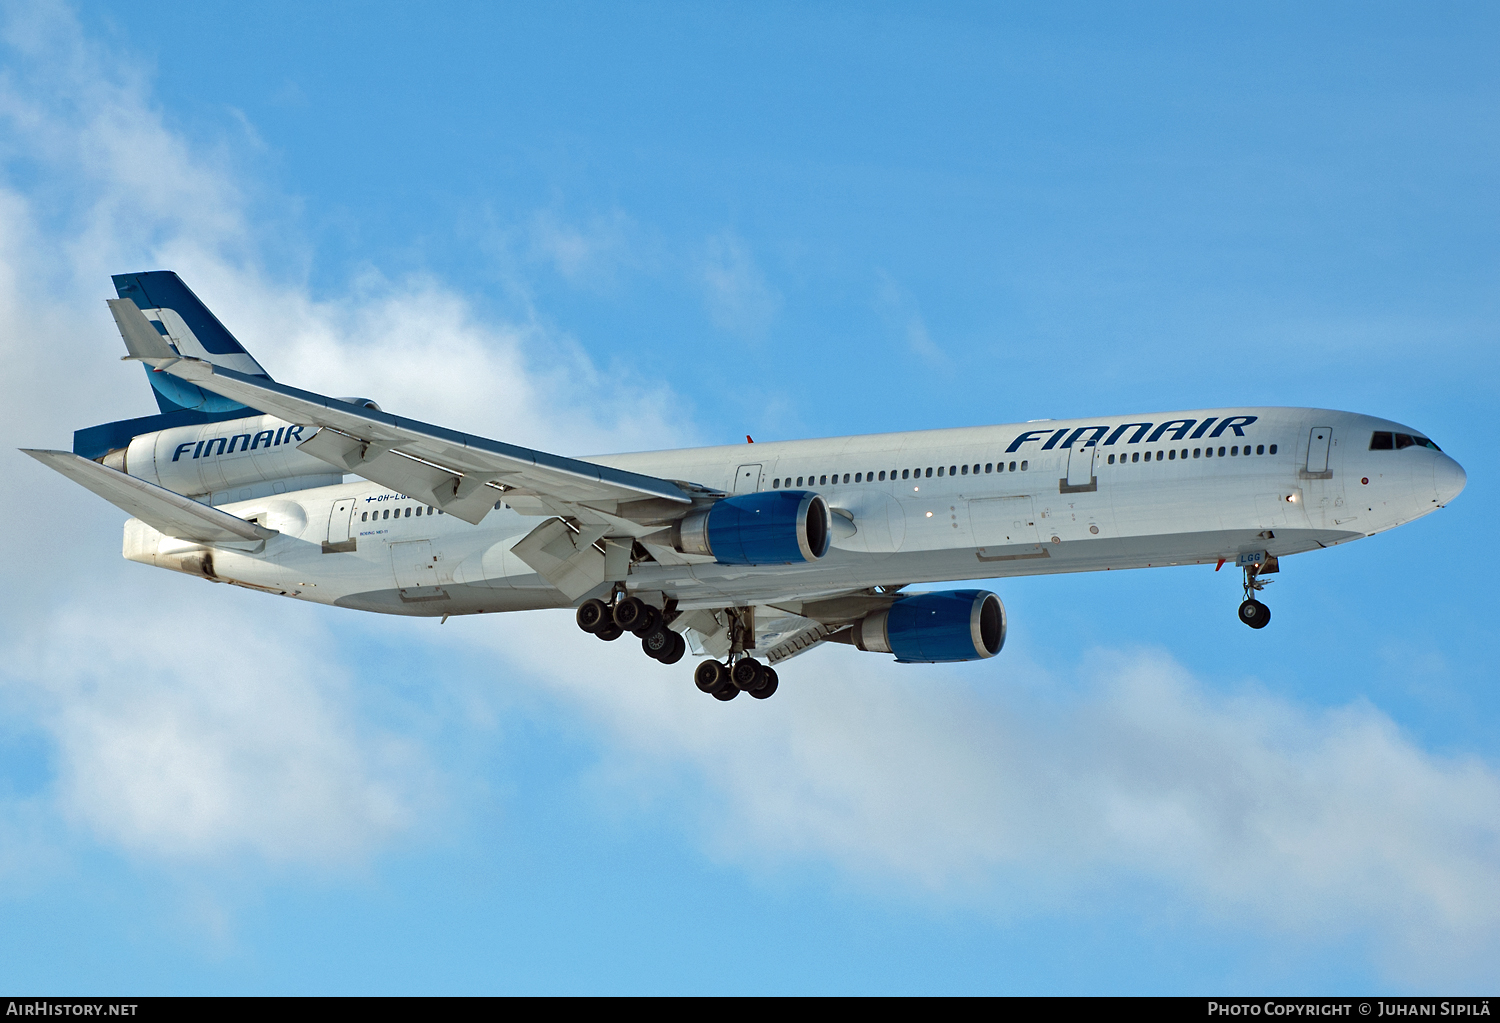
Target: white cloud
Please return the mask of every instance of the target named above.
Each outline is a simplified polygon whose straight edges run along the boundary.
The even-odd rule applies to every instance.
[[[766,703],[743,698],[725,706],[694,691],[682,666],[665,671],[629,649],[585,639],[559,614],[546,624],[508,621],[481,641],[528,665],[612,736],[604,777],[611,801],[686,781],[710,847],[749,868],[796,860],[827,861],[885,891],[893,882],[912,893],[1012,916],[1058,910],[1108,895],[1117,882],[1149,883],[1207,919],[1315,941],[1370,936],[1396,975],[1411,978],[1492,976],[1500,937],[1500,773],[1479,759],[1433,755],[1419,748],[1384,715],[1365,704],[1318,712],[1250,688],[1234,696],[1215,695],[1163,653],[1096,653],[1081,666],[1078,679],[1054,677],[1012,657],[958,670],[906,667],[841,648],[819,650],[785,666],[781,691]],[[576,650],[559,669],[558,649]]]
[[[235,596],[206,603],[184,586],[169,604],[155,603],[147,615],[121,614],[90,594],[51,615],[42,629],[9,646],[7,673],[28,690],[18,695],[53,732],[62,765],[56,791],[63,813],[111,844],[170,860],[189,860],[249,852],[273,862],[338,862],[358,858],[434,810],[436,787],[424,752],[410,739],[360,724],[348,668],[319,652],[332,646],[310,623],[289,621],[285,611],[259,605],[253,622],[237,612]],[[226,648],[243,647],[254,656],[225,657]]]
[[[929,898],[1007,913],[1041,912],[1108,895],[1115,880],[1147,880],[1205,915],[1284,935],[1372,934],[1396,975],[1493,977],[1500,923],[1500,783],[1491,764],[1427,753],[1369,706],[1319,712],[1253,691],[1218,697],[1161,654],[1099,655],[1073,679],[1053,679],[1012,656],[969,669],[903,668],[846,650],[819,651],[788,666],[776,699],[718,704],[691,689],[685,664],[664,670],[632,651],[580,637],[562,613],[450,623],[444,641],[467,635],[598,723],[605,740],[599,781],[615,800],[680,797],[715,855],[747,866],[810,859]],[[255,228],[235,179],[165,128],[140,82],[116,75],[62,13],[11,18],[6,36],[26,59],[5,77],[0,102],[12,162],[22,150],[44,163],[46,184],[0,186],[0,415],[14,438],[72,429],[85,408],[104,418],[145,412],[139,371],[98,357],[118,349],[102,303],[111,269],[175,265],[278,377],[337,394],[364,393],[405,414],[564,451],[620,449],[689,439],[669,393],[589,362],[579,347],[541,322],[485,323],[442,282],[418,277],[392,282],[373,272],[330,301],[257,267]],[[250,854],[275,862],[347,862],[406,832],[452,785],[416,728],[371,727],[322,633],[297,616],[309,610],[174,578],[113,562],[118,518],[19,460],[2,479],[14,535],[72,538],[6,561],[5,698],[49,729],[59,748],[58,807],[81,827],[115,845],[168,860]],[[781,302],[737,237],[711,239],[702,276],[708,308],[722,328],[751,334],[769,326]],[[245,663],[227,662],[209,631],[155,632],[147,623],[243,601],[260,630]],[[919,355],[941,357],[909,299],[890,281],[886,300]],[[561,233],[546,243],[561,272],[585,273],[601,251]],[[5,819],[35,821],[35,804],[6,806]]]
[[[876,304],[889,325],[900,331],[910,350],[926,362],[937,367],[948,368],[951,364],[946,352],[934,341],[914,297],[886,272],[879,270]]]
[[[712,321],[720,329],[747,336],[759,335],[767,329],[780,311],[782,297],[768,282],[745,242],[732,232],[726,231],[708,239],[701,269],[705,305]]]
[[[104,305],[111,271],[160,266],[174,267],[279,377],[336,394],[373,395],[388,408],[502,438],[572,452],[658,446],[683,430],[668,418],[680,403],[622,371],[597,369],[575,343],[542,324],[477,321],[463,298],[426,277],[392,282],[370,271],[337,300],[314,301],[301,286],[264,272],[253,257],[261,243],[234,178],[166,129],[142,82],[117,72],[107,56],[84,42],[66,9],[14,9],[3,34],[12,56],[0,93],[7,176],[0,181],[0,419],[18,442],[63,447],[72,428],[155,411],[138,367],[117,361],[122,350]],[[344,862],[379,849],[439,805],[433,752],[406,734],[369,726],[310,610],[162,574],[148,578],[118,560],[120,515],[15,453],[0,483],[14,536],[75,539],[34,544],[0,568],[6,612],[0,685],[6,704],[32,717],[57,743],[57,780],[49,792],[66,818],[112,845],[177,861],[247,854],[275,862]],[[218,625],[246,597],[254,601],[254,627],[226,634]],[[33,862],[10,840],[0,861]],[[24,153],[36,182],[17,185]],[[225,658],[226,646],[248,656]]]

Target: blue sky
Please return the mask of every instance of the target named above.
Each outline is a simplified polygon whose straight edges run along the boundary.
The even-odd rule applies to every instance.
[[[67,446],[72,429],[153,410],[106,314],[110,272],[176,268],[277,378],[507,440],[578,453],[1234,404],[1317,405],[1389,416],[1430,434],[1468,469],[1468,491],[1441,513],[1380,537],[1284,562],[1263,633],[1237,624],[1237,578],[1200,568],[995,583],[1012,618],[1006,651],[981,665],[907,667],[845,648],[819,650],[789,665],[775,701],[719,705],[630,650],[581,638],[563,612],[418,623],[301,606],[121,562],[119,513],[17,454],[10,456],[0,691],[0,982],[31,992],[1298,992],[1484,990],[1500,978],[1500,701],[1490,622],[1496,358],[1500,21],[1488,5],[1169,6],[573,5],[261,5],[6,5],[0,47],[0,412],[13,446]]]

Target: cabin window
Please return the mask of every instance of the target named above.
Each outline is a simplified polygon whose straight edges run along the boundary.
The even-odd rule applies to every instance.
[[[843,482],[847,484],[850,482],[850,477],[848,473],[843,474]]]
[[[1112,454],[1108,456],[1107,463],[1111,465],[1115,463],[1115,456]]]
[[[1022,471],[1026,471],[1028,469],[1029,463],[1026,459],[1020,462],[1020,467]],[[1012,469],[1014,469],[1015,463],[1011,463]]]
[[[1188,449],[1182,449],[1180,453],[1180,457],[1185,460],[1188,458]]]
[[[854,482],[858,483],[862,481],[862,473],[854,473]]]
[[[939,466],[937,472],[938,477],[941,478],[944,474],[944,467]]]
[[[1278,447],[1276,444],[1271,444],[1269,447],[1269,454],[1274,455],[1277,453]]]
[[[367,521],[369,516],[367,511],[366,513],[362,514],[361,520],[362,522]]]
[[[925,474],[926,478],[933,478],[933,467],[927,467]]]
[[[902,479],[906,479],[909,478],[909,470],[902,470]]]
[[[1201,457],[1201,453],[1202,449],[1196,448],[1193,451],[1193,455],[1192,457],[1196,459]]]
[[[1225,447],[1219,446],[1217,453],[1218,457],[1224,457],[1226,453]]]
[[[1263,455],[1265,452],[1265,445],[1257,445],[1256,452],[1257,455]]]
[[[1230,450],[1230,456],[1237,456],[1239,452],[1238,446],[1232,446]]]
[[[961,469],[961,475],[967,475],[969,471],[968,465],[964,465]]]
[[[412,517],[412,508],[410,506],[406,508],[404,517]]]
[[[774,478],[773,481],[773,489],[776,489],[780,487],[780,478]]]
[[[886,471],[879,471],[879,481],[885,481],[886,477]]]
[[[383,519],[390,519],[390,509],[385,509],[383,515]]]
[[[803,477],[796,477],[796,485],[800,487],[803,485]]]
[[[986,474],[992,473],[993,467],[993,463],[985,463],[985,467],[984,470]]]
[[[957,466],[949,466],[949,475],[951,476],[957,473]]]
[[[1168,452],[1169,460],[1175,460],[1176,456],[1176,452],[1175,449]]]

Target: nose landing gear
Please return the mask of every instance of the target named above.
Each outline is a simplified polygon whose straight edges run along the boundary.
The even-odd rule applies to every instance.
[[[1255,554],[1241,557],[1241,564],[1244,574],[1243,592],[1245,598],[1238,610],[1238,616],[1241,622],[1254,629],[1262,629],[1270,623],[1271,611],[1267,605],[1256,599],[1255,595],[1273,580],[1262,580],[1258,576],[1279,572],[1279,565],[1275,557],[1259,552]]]

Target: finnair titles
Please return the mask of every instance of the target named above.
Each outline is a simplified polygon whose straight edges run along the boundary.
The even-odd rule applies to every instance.
[[[72,450],[26,452],[127,512],[123,552],[127,559],[268,593],[368,612],[432,617],[574,607],[579,628],[607,642],[632,634],[646,655],[668,665],[693,652],[697,688],[721,700],[770,697],[779,687],[778,665],[822,643],[840,643],[909,663],[982,659],[1001,652],[1008,625],[997,595],[981,589],[913,590],[918,585],[1037,574],[1207,564],[1240,570],[1240,621],[1259,630],[1271,617],[1259,595],[1283,557],[1374,535],[1433,512],[1461,492],[1467,477],[1456,462],[1415,429],[1377,417],[1313,408],[1227,408],[584,457],[564,457],[392,415],[367,398],[331,398],[275,382],[173,271],[117,275],[110,307],[130,358],[144,364],[160,413],[76,431]]]

